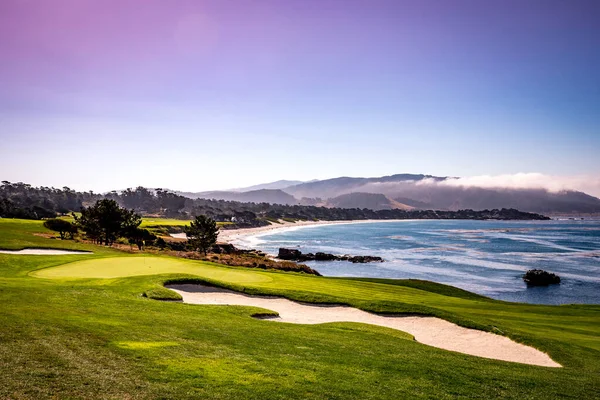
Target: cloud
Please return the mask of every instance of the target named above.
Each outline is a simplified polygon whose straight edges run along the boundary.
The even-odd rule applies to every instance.
[[[539,173],[517,173],[515,174],[493,175],[485,175],[457,178],[452,178],[442,181],[436,181],[432,179],[427,179],[417,182],[417,185],[437,185],[457,187],[501,188],[510,189],[543,189],[554,192],[566,190],[578,190],[597,197],[600,197],[600,174],[596,176],[588,175],[567,176],[547,175]]]

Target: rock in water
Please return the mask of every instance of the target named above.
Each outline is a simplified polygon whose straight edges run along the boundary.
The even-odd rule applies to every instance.
[[[528,270],[524,276],[523,274],[523,279],[528,286],[547,286],[551,284],[559,284],[561,280],[560,277],[553,273],[548,272],[540,269],[535,269],[531,270]]]
[[[376,256],[355,256],[348,258],[349,259],[347,260],[353,263],[362,263],[377,262],[381,262],[385,261],[380,257]]]
[[[321,252],[317,252],[316,254],[310,253],[304,254],[300,251],[296,249],[279,248],[278,258],[282,260],[297,261],[348,261],[354,263],[382,262],[384,261],[381,257],[373,256],[365,256],[337,255]]]
[[[338,259],[335,255],[327,253],[319,252],[317,252],[314,259],[317,261],[330,261]]]

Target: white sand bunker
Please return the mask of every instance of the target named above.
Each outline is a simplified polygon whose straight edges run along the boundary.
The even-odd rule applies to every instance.
[[[178,284],[166,286],[183,296],[184,303],[253,306],[276,311],[280,316],[271,320],[282,322],[304,324],[314,324],[334,322],[356,322],[382,326],[403,331],[413,335],[418,342],[435,347],[470,355],[505,361],[548,367],[562,367],[546,354],[536,349],[513,341],[505,337],[487,332],[465,328],[436,317],[394,316],[380,316],[347,306],[328,306],[297,303],[283,298],[246,295],[224,289],[194,284]]]
[[[91,252],[80,251],[70,250],[46,249],[33,249],[11,250],[0,250],[0,254],[23,255],[61,255],[84,254],[94,254]]]

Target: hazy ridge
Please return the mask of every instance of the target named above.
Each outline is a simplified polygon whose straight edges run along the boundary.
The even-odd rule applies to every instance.
[[[457,186],[451,184],[453,178],[419,174],[397,174],[388,176],[367,178],[359,177],[343,177],[299,183],[285,180],[227,191],[191,192],[177,192],[186,197],[261,203],[296,205],[311,205],[346,208],[366,208],[374,210],[397,209],[432,209],[456,211],[462,209],[479,210],[501,208],[513,208],[529,212],[546,213],[600,213],[600,199],[580,191],[570,190],[553,191],[539,188],[488,188],[473,186]]]

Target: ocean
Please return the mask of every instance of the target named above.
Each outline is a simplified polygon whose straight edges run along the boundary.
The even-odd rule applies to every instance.
[[[505,221],[408,220],[350,224],[295,227],[240,238],[234,243],[241,247],[258,249],[276,255],[280,247],[300,249],[303,253],[319,251],[336,254],[369,255],[384,257],[384,263],[354,264],[342,261],[305,263],[325,276],[390,278],[399,279],[423,279],[455,286],[499,300],[541,304],[566,304],[577,303],[600,304],[600,220]],[[560,284],[546,287],[527,287],[522,279],[523,272],[536,268],[559,274],[562,280]]]

